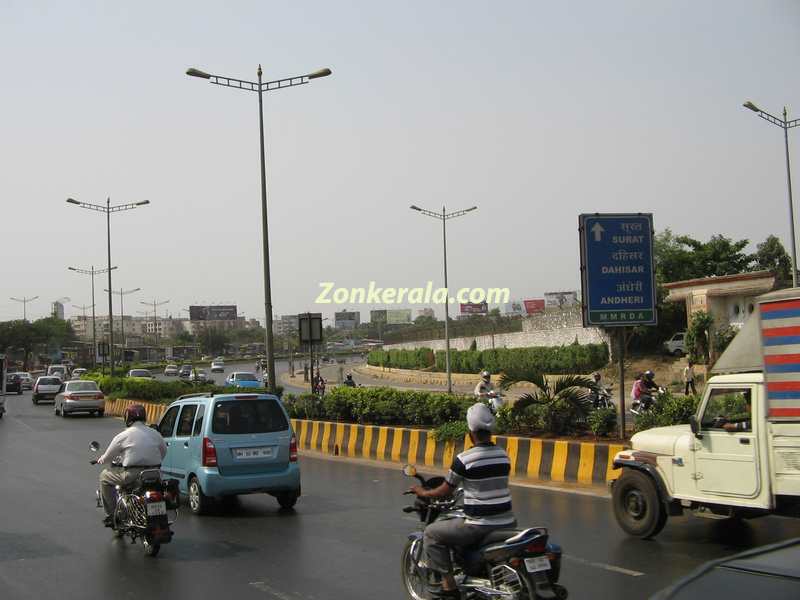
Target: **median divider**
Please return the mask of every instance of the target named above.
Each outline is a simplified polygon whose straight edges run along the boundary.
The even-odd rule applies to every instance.
[[[436,441],[432,431],[399,427],[364,425],[334,422],[291,419],[293,429],[297,437],[298,449],[316,451],[331,456],[397,462],[448,469],[455,455],[472,446],[469,437],[456,441]],[[624,445],[506,436],[495,436],[493,441],[505,449],[511,461],[511,477],[517,479],[601,485],[618,478],[622,470],[613,468],[612,460],[616,453],[624,449]],[[121,417],[128,406],[139,403],[145,406],[148,424],[157,423],[166,411],[167,404],[118,399],[106,401],[105,414]]]

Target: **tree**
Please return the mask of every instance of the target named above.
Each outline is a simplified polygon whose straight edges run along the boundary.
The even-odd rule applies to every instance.
[[[669,228],[655,235],[654,243],[654,256],[657,279],[660,284],[697,278],[736,274],[751,270],[756,255],[747,254],[743,251],[750,241],[746,239],[735,241],[720,234],[711,237],[708,242],[703,242],[687,236],[676,236]]]
[[[435,317],[430,316],[426,315],[420,315],[414,319],[414,325],[419,326],[432,326],[436,325],[437,321]]]
[[[776,274],[778,280],[782,282],[789,282],[792,280],[791,273],[791,260],[780,240],[775,235],[769,235],[764,242],[757,245],[757,250],[754,256],[756,269],[771,271]]]
[[[198,335],[198,341],[203,352],[209,354],[218,354],[223,352],[226,344],[229,342],[229,338],[225,331],[214,327],[207,327]]]

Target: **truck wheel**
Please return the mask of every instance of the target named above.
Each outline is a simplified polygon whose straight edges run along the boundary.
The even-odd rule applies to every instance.
[[[660,499],[654,482],[649,476],[639,471],[625,469],[619,480],[614,484],[612,500],[615,517],[621,528],[630,535],[644,539],[651,538],[658,534],[663,528],[667,519],[667,513]]]

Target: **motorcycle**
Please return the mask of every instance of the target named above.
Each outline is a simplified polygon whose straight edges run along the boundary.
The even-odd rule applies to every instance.
[[[658,387],[655,393],[643,393],[638,400],[633,400],[630,411],[636,415],[641,415],[650,411],[659,400],[665,395],[666,391],[663,387]]]
[[[492,413],[496,415],[498,413],[499,409],[506,405],[506,400],[504,396],[499,392],[493,390],[486,393],[486,401],[492,411]]]
[[[594,409],[604,409],[615,408],[612,398],[612,387],[608,386],[609,387],[598,387],[592,392],[590,398]]]
[[[171,542],[173,533],[170,527],[176,520],[179,502],[178,481],[174,479],[162,480],[160,469],[145,469],[139,475],[136,481],[129,486],[116,486],[117,501],[112,514],[110,526],[115,537],[120,538],[128,535],[133,545],[137,539],[141,539],[145,555],[155,557],[159,552],[161,545]],[[96,492],[96,507],[102,509],[103,505],[101,493],[99,488]],[[96,453],[99,449],[99,444],[93,440],[90,444],[90,450]],[[96,465],[98,460],[91,460],[89,464]]]
[[[474,600],[504,599],[513,600],[565,599],[569,596],[566,588],[558,584],[560,573],[562,552],[560,546],[549,542],[548,529],[537,527],[525,529],[503,529],[492,531],[475,547],[451,549],[455,580],[463,599]],[[433,583],[433,572],[428,570],[423,551],[424,527],[439,519],[461,518],[465,516],[459,504],[463,491],[457,490],[453,497],[448,499],[416,499],[413,506],[403,508],[404,513],[418,513],[423,529],[410,534],[403,550],[401,562],[403,582],[409,597],[415,600],[425,600],[429,598],[427,590]],[[445,480],[441,477],[423,478],[413,465],[404,465],[403,474],[418,479],[423,487],[430,489],[438,487]]]

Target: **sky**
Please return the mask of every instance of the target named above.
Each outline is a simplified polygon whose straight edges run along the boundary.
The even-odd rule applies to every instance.
[[[67,316],[79,313],[72,305],[91,305],[90,279],[67,269],[106,266],[105,215],[66,204],[67,197],[98,204],[149,200],[151,205],[111,215],[113,288],[143,288],[125,299],[126,314],[147,310],[141,301],[170,301],[160,309],[178,317],[191,304],[236,304],[246,317],[264,319],[257,95],[184,76],[187,66],[252,81],[259,62],[270,80],[330,67],[334,75],[265,95],[269,229],[274,315],[320,310],[329,317],[335,307],[314,304],[324,280],[341,287],[421,287],[442,282],[441,226],[437,221],[408,209],[410,204],[448,212],[477,205],[478,210],[448,222],[449,287],[508,287],[514,299],[579,288],[578,214],[585,212],[653,212],[655,227],[704,239],[718,233],[756,243],[774,233],[789,247],[788,203],[782,132],[741,106],[747,98],[776,115],[787,104],[791,118],[800,116],[800,80],[795,76],[800,48],[800,3],[795,0],[638,2],[312,1],[73,2],[0,0],[0,51],[4,81],[0,102],[0,320],[22,318],[22,306],[9,297],[40,296],[28,305],[28,319],[48,315],[50,301],[69,296]],[[96,279],[98,314],[106,314],[105,279]],[[799,172],[800,127],[789,135]],[[363,313],[383,305],[345,305]]]

